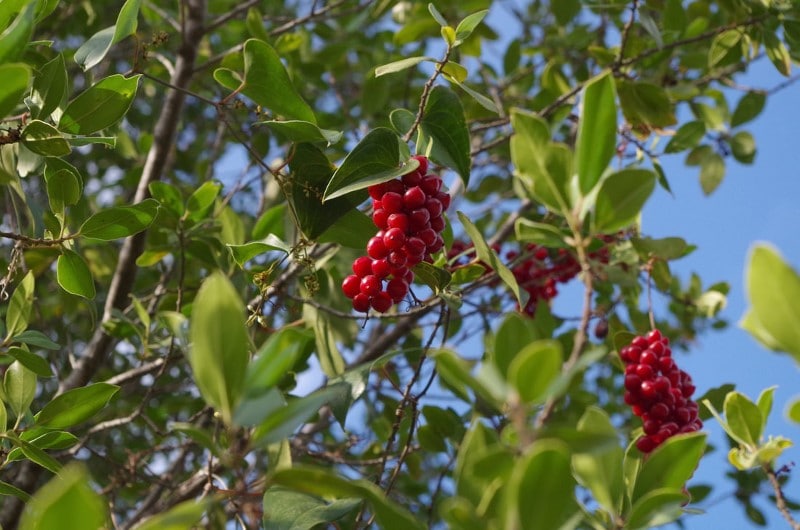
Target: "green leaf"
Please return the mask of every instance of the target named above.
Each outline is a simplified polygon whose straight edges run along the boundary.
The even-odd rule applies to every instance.
[[[244,384],[245,394],[250,395],[257,395],[270,389],[276,385],[291,371],[295,364],[303,355],[308,353],[308,348],[313,337],[308,331],[291,328],[282,328],[281,330],[271,335],[267,341],[261,346],[248,366],[247,373]]]
[[[160,205],[177,216],[183,215],[185,208],[184,202],[180,191],[174,185],[161,181],[150,182],[148,187],[152,197],[158,201]]]
[[[709,48],[708,57],[708,64],[710,68],[726,66],[738,61],[741,57],[741,42],[744,35],[742,31],[735,29],[722,32],[713,39]]]
[[[389,180],[412,171],[418,167],[419,162],[415,159],[410,159],[400,166],[400,153],[397,135],[388,128],[379,127],[369,132],[353,149],[345,158],[340,166],[333,174],[328,183],[322,198],[323,202],[340,197],[357,190],[364,189],[371,185]]]
[[[471,364],[459,357],[452,351],[447,349],[438,349],[428,354],[435,360],[438,372],[444,383],[459,397],[469,402],[473,402],[468,394],[467,389],[473,390],[479,397],[499,410],[502,405],[505,396],[496,395],[489,386],[471,373]]]
[[[212,505],[216,500],[212,497],[208,497],[198,501],[192,499],[176,505],[167,511],[148,518],[141,523],[133,527],[136,530],[186,530],[192,528],[196,528],[204,514]]]
[[[463,90],[482,106],[487,110],[496,114],[500,114],[500,110],[494,101],[474,90],[457,79],[450,76],[446,75],[446,79]],[[466,78],[466,70],[464,74]]]
[[[96,33],[76,50],[74,60],[80,65],[83,70],[88,70],[103,60],[112,45],[135,33],[138,25],[138,14],[142,0],[127,0],[120,10],[115,25],[104,29]]]
[[[26,505],[20,521],[20,527],[29,530],[45,530],[63,527],[66,520],[72,528],[95,529],[105,527],[107,523],[107,509],[104,501],[94,490],[90,484],[90,476],[81,463],[74,463],[62,469],[60,473],[41,488]]]
[[[725,163],[722,157],[716,153],[711,153],[702,160],[701,165],[701,169],[700,180],[703,191],[706,195],[710,195],[719,185],[724,178],[725,170]]]
[[[80,94],[67,105],[59,121],[58,130],[68,133],[83,135],[90,134],[109,127],[120,121],[127,112],[135,96],[141,75],[135,75],[128,78],[118,74],[114,74],[101,80]]]
[[[751,133],[744,131],[738,131],[731,139],[730,143],[733,156],[739,163],[749,164],[753,163],[756,153],[756,148],[755,141]]]
[[[516,238],[522,242],[529,242],[550,248],[566,248],[565,238],[569,235],[551,224],[532,221],[524,218],[519,218],[515,224],[515,230]]]
[[[41,377],[52,377],[53,374],[48,362],[40,356],[25,349],[17,347],[11,347],[7,350],[7,354],[11,356],[32,372]]]
[[[536,326],[531,319],[523,316],[517,312],[513,312],[506,315],[493,335],[494,342],[491,348],[491,358],[503,376],[508,376],[509,367],[521,350],[538,338]]]
[[[18,361],[14,361],[6,370],[3,381],[3,391],[5,398],[4,400],[17,417],[23,415],[28,409],[33,400],[36,389],[37,378],[35,373],[26,368],[23,364]]]
[[[786,410],[786,416],[794,422],[800,425],[800,398],[795,398],[788,406]]]
[[[570,455],[565,445],[553,440],[540,440],[530,446],[527,453],[514,468],[509,486],[509,507],[510,517],[516,521],[514,526],[523,530],[544,530],[574,528],[579,521],[574,518],[581,513],[574,496],[575,480],[571,474]]]
[[[415,115],[410,111],[406,109],[396,109],[391,112],[389,117],[392,126],[398,134],[404,135],[410,130],[414,123],[415,119]]]
[[[529,344],[521,350],[517,354],[511,362],[508,369],[508,380],[516,389],[522,400],[527,403],[543,403],[548,396],[548,391],[561,371],[563,360],[563,351],[559,342],[552,340],[540,340]]]
[[[458,46],[471,35],[475,28],[481,23],[490,10],[486,10],[482,10],[467,16],[458,24],[455,30],[455,40],[454,45]]]
[[[29,66],[22,64],[12,63],[10,64],[0,64],[0,78],[4,80],[0,87],[0,119],[13,112],[20,102],[28,87],[31,75]]]
[[[763,416],[757,405],[751,401],[745,396],[739,392],[733,391],[728,394],[724,403],[724,407],[725,419],[730,430],[736,440],[743,444],[753,447],[758,446],[762,434],[762,430],[766,420]]]
[[[572,454],[572,466],[575,476],[579,483],[591,491],[595,500],[610,514],[616,514],[620,511],[624,490],[624,483],[622,471],[623,455],[623,449],[615,442],[603,450],[576,454]],[[606,412],[598,407],[593,406],[588,408],[579,421],[577,426],[579,432],[588,433],[597,433],[616,438],[617,431],[611,422]]]
[[[279,486],[268,488],[263,497],[263,507],[264,511],[263,526],[264,530],[306,530],[331,523],[339,519],[356,508],[362,503],[362,499],[340,499],[328,503],[317,497],[292,491]]]
[[[185,209],[187,218],[193,221],[198,221],[206,217],[213,206],[217,197],[222,189],[222,185],[216,182],[206,181],[189,196],[187,200]]]
[[[83,237],[107,241],[127,237],[143,231],[151,225],[157,214],[159,205],[155,199],[146,199],[140,203],[130,206],[116,206],[101,211],[88,218],[79,229],[79,234]]]
[[[68,93],[68,77],[63,54],[59,53],[56,57],[43,65],[34,79],[31,100],[34,106],[32,113],[32,118],[47,118],[57,109]]]
[[[429,286],[436,293],[443,291],[450,283],[452,279],[452,275],[446,270],[425,262],[421,262],[413,267],[415,279]]]
[[[763,32],[765,50],[768,57],[773,64],[780,73],[787,77],[791,74],[792,59],[785,45],[774,33],[767,30]]]
[[[6,407],[4,401],[0,398],[0,434],[5,433],[8,427],[7,422],[8,419]]]
[[[41,332],[34,330],[27,330],[15,335],[12,339],[13,342],[23,343],[40,348],[52,350],[56,350],[60,349],[60,345],[54,342]]]
[[[0,64],[5,63],[12,62],[20,58],[27,47],[33,32],[35,17],[35,10],[38,2],[32,1],[28,1],[20,10],[17,16],[11,24],[0,35]],[[9,78],[3,78],[4,82]]]
[[[685,256],[694,251],[696,247],[687,243],[684,239],[676,237],[669,237],[657,239],[646,237],[633,237],[630,241],[635,249],[642,259],[646,261],[652,257],[656,257],[663,260],[674,260]]]
[[[44,156],[58,157],[68,155],[71,151],[71,147],[69,143],[55,127],[39,120],[32,120],[23,130],[21,138],[21,142],[34,153]]]
[[[86,421],[103,409],[109,401],[119,390],[118,386],[105,383],[95,383],[87,386],[69,390],[57,396],[47,403],[44,407],[35,417],[36,425],[53,429],[66,429]]]
[[[49,157],[46,162],[44,173],[47,193],[50,206],[54,213],[63,216],[64,211],[66,206],[74,205],[81,199],[83,188],[83,184],[81,176],[73,166],[59,158]]]
[[[5,318],[6,332],[6,341],[27,329],[33,304],[35,282],[33,273],[29,270],[16,287],[7,307]]]
[[[347,211],[321,234],[317,240],[320,243],[334,243],[345,247],[363,250],[370,237],[374,236],[375,232],[375,226],[371,218],[355,208],[347,209]]]
[[[294,143],[309,142],[325,142],[329,146],[338,143],[341,139],[343,134],[341,131],[337,131],[319,128],[315,123],[297,120],[277,121],[265,121],[256,123],[267,126],[273,132],[284,137],[289,141]]]
[[[168,423],[169,433],[179,433],[184,434],[211,452],[215,456],[219,456],[219,449],[218,445],[213,438],[210,432],[193,424],[184,422],[172,422]]]
[[[57,274],[57,281],[64,291],[88,299],[93,299],[96,293],[94,282],[90,271],[87,264],[83,258],[73,250],[64,248],[60,256],[58,257],[56,270]]]
[[[329,403],[340,392],[339,388],[327,387],[306,396],[289,401],[285,406],[271,412],[262,423],[255,427],[250,441],[257,446],[261,446],[276,442],[289,437],[323,406]]]
[[[264,253],[277,250],[287,254],[291,253],[291,247],[279,240],[274,235],[270,234],[263,241],[253,241],[238,245],[227,245],[235,262],[241,267],[248,261]]]
[[[270,483],[284,486],[291,489],[326,499],[337,499],[360,498],[368,501],[376,518],[377,527],[386,530],[421,530],[426,527],[404,508],[387,498],[381,489],[374,484],[365,480],[349,480],[336,475],[332,471],[316,468],[293,467],[293,468],[280,470],[272,476]]]
[[[379,77],[384,75],[401,71],[415,66],[423,62],[437,62],[434,58],[426,56],[416,56],[407,58],[389,63],[375,68],[375,77]]]
[[[206,402],[217,409],[226,423],[231,424],[232,415],[242,393],[249,357],[249,341],[245,324],[244,304],[230,281],[220,272],[213,272],[202,284],[194,300],[190,325],[190,333],[192,346],[189,358],[195,381]]]
[[[14,496],[26,503],[31,499],[30,495],[24,491],[6,482],[0,481],[0,495],[10,496]],[[2,403],[0,403],[0,407],[3,407]]]
[[[18,448],[19,448],[27,459],[52,472],[57,474],[61,469],[61,464],[41,449],[30,443],[15,436],[5,436]]]
[[[694,120],[685,123],[679,128],[666,146],[664,152],[667,153],[675,153],[696,147],[705,135],[706,131],[705,122],[698,120]]]
[[[678,519],[683,513],[682,507],[688,500],[686,495],[678,488],[661,488],[648,492],[637,501],[632,508],[625,527],[630,530],[645,529],[663,526]]]
[[[654,190],[655,186],[656,175],[652,171],[641,169],[625,169],[614,173],[605,178],[601,184],[597,195],[593,223],[593,229],[598,233],[612,233],[629,226],[635,222],[639,215],[643,206]]]
[[[242,93],[263,107],[270,109],[276,114],[291,119],[300,120],[316,124],[316,118],[312,109],[298,93],[276,51],[267,43],[257,39],[248,39],[244,44],[244,78],[241,89]]]
[[[436,163],[454,169],[463,180],[465,187],[469,186],[471,163],[469,139],[469,132],[466,121],[463,108],[458,97],[449,89],[440,85],[433,88],[430,93],[424,109],[424,114],[419,125],[423,140],[421,144],[425,147],[417,146],[418,152],[427,152],[430,144],[430,153],[429,158]]]
[[[650,128],[663,128],[676,123],[673,105],[663,87],[648,83],[622,80],[618,82],[617,88],[623,113],[627,121],[635,128],[645,127]]]
[[[795,270],[786,263],[775,249],[765,244],[758,244],[752,249],[745,277],[746,288],[750,302],[750,307],[746,316],[739,324],[766,347],[778,351],[784,351],[792,355],[796,362],[800,363],[800,328],[796,325],[800,320],[800,278]]]
[[[666,488],[680,490],[693,474],[704,452],[706,445],[706,435],[702,433],[688,433],[671,437],[658,447],[642,462],[641,469],[636,479],[631,499],[634,504],[649,493],[657,489]]]
[[[439,25],[444,27],[448,25],[447,21],[444,18],[434,5],[433,3],[428,3],[428,10],[433,18]]]
[[[754,91],[749,91],[740,99],[733,113],[731,120],[731,127],[736,127],[752,120],[760,115],[766,103],[766,93]]]
[[[615,89],[613,77],[608,71],[588,83],[585,88],[580,115],[575,156],[575,164],[578,176],[580,192],[586,196],[596,185],[609,164],[616,150],[617,128],[617,113]]]
[[[464,227],[465,231],[472,241],[475,248],[478,259],[489,265],[497,273],[500,278],[511,290],[521,307],[524,307],[527,300],[527,293],[520,290],[519,286],[513,274],[503,262],[502,262],[494,251],[490,249],[479,229],[461,212],[457,212],[459,219]]]
[[[774,392],[777,386],[772,386],[763,390],[760,394],[756,403],[760,412],[761,412],[762,418],[761,432],[763,433],[766,426],[766,423],[772,411]]]

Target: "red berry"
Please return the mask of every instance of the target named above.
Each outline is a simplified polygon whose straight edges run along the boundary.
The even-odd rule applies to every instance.
[[[386,291],[395,303],[401,301],[408,293],[409,289],[409,285],[404,279],[400,278],[394,278],[387,283]]]
[[[661,426],[660,422],[656,420],[650,419],[650,420],[643,422],[643,429],[645,433],[649,435],[656,434],[659,430]]]
[[[639,438],[636,442],[636,447],[643,453],[649,453],[655,448],[657,444],[648,436],[644,436]]]
[[[665,419],[669,416],[670,410],[666,404],[660,402],[655,404],[650,408],[649,412],[652,417],[659,420]],[[652,434],[651,432],[647,434]]]
[[[438,234],[436,239],[432,245],[428,245],[427,248],[428,252],[432,254],[437,252],[442,249],[444,245],[444,241],[443,238],[439,235]]]
[[[404,213],[393,213],[388,216],[387,223],[387,228],[398,228],[404,232],[408,232],[409,223],[408,216]]]
[[[423,190],[427,195],[431,197],[435,197],[441,189],[442,183],[441,178],[435,175],[426,175],[422,180],[420,185]]]
[[[440,233],[444,230],[445,226],[445,220],[443,216],[436,217],[432,217],[430,220],[430,225],[436,232]]]
[[[391,228],[386,231],[383,237],[383,241],[385,246],[390,250],[395,250],[399,249],[403,247],[406,241],[406,237],[404,231],[399,228]]]
[[[420,185],[423,179],[423,173],[419,173],[418,169],[413,171],[402,176],[402,181],[405,186],[410,187],[416,186]]]
[[[546,259],[549,255],[547,248],[543,247],[538,247],[535,252],[534,256],[537,260],[542,261]]]
[[[434,198],[428,198],[425,202],[424,206],[430,214],[430,218],[435,218],[440,217],[443,212],[443,208],[441,203],[438,199]]]
[[[422,188],[418,186],[415,186],[408,189],[403,196],[403,203],[405,208],[409,210],[420,208],[425,204],[426,196]]]
[[[387,258],[387,262],[394,267],[402,267],[406,266],[407,262],[407,256],[404,250],[398,249],[390,252]]]
[[[355,297],[360,291],[360,279],[356,274],[350,275],[345,278],[342,283],[342,290],[345,295],[346,296],[351,299]]]
[[[448,209],[451,203],[451,196],[445,192],[441,191],[436,194],[435,198],[437,198],[442,204],[444,211]]]
[[[370,300],[371,305],[376,311],[380,313],[384,313],[388,311],[391,307],[393,302],[390,296],[385,291],[381,291]]]
[[[353,299],[352,304],[354,310],[361,312],[368,312],[370,305],[370,297],[362,293],[358,293]]]
[[[658,357],[649,348],[642,353],[640,357],[640,363],[641,363],[653,366],[657,365],[658,361]]]
[[[386,191],[386,183],[380,183],[378,184],[372,185],[368,187],[368,190],[370,197],[377,200],[381,198]]]
[[[653,382],[646,380],[641,383],[640,387],[640,391],[643,397],[647,399],[654,399],[657,395],[657,391]]]
[[[671,384],[668,378],[664,376],[660,376],[655,379],[654,384],[657,392],[661,393],[665,393],[670,390]]]
[[[423,256],[426,250],[426,245],[424,241],[418,237],[410,237],[406,239],[405,248],[406,252],[410,255],[419,256]]]
[[[428,169],[428,160],[425,156],[421,155],[415,155],[411,157],[419,162],[419,165],[416,171],[422,175],[426,174]]]
[[[370,297],[377,295],[377,293],[381,291],[382,287],[382,283],[381,279],[374,275],[367,275],[361,279],[360,284],[360,289],[361,293],[366,295]]]
[[[413,232],[419,232],[428,227],[428,224],[431,219],[430,212],[424,208],[419,208],[412,211],[409,215],[409,229]]]
[[[392,192],[388,192],[383,195],[381,200],[383,208],[389,214],[402,212],[403,207],[403,196],[398,193]]]
[[[643,380],[647,379],[651,379],[655,373],[653,369],[650,365],[646,364],[636,364],[636,374]]]
[[[638,375],[634,374],[630,374],[625,376],[624,381],[624,385],[625,389],[630,391],[635,392],[639,390],[642,382],[642,380]]]
[[[391,272],[391,266],[385,258],[377,259],[372,262],[371,270],[372,274],[382,279],[386,278]]]
[[[372,265],[373,259],[367,256],[361,256],[354,261],[352,267],[354,274],[360,278],[362,278],[372,273]]]
[[[662,338],[661,332],[657,328],[648,333],[645,338],[650,346],[656,343],[661,342]]]
[[[400,179],[393,179],[385,183],[386,189],[385,187],[385,192],[391,192],[396,193],[402,196],[403,192],[404,194],[405,187]]]
[[[368,241],[366,249],[369,256],[374,259],[380,259],[386,257],[390,251],[386,247],[383,237],[375,236]]]
[[[437,233],[431,228],[427,228],[420,231],[415,235],[420,239],[428,246],[432,245],[436,241]]]
[[[372,217],[373,223],[380,229],[386,230],[387,226],[387,221],[390,216],[383,208],[377,209],[373,212]],[[396,215],[395,213],[391,215]]]

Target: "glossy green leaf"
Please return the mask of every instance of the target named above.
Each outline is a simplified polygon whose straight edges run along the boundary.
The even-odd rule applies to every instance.
[[[27,330],[17,334],[13,338],[13,342],[17,342],[44,349],[55,350],[59,349],[60,345],[54,342],[41,332],[34,330]]]
[[[474,90],[467,85],[453,77],[446,75],[447,79],[464,91],[483,107],[487,110],[496,114],[500,114],[501,111],[493,100]],[[463,74],[466,78],[466,69]]]
[[[141,75],[135,75],[128,78],[118,74],[114,74],[101,80],[80,94],[68,104],[59,120],[58,129],[63,132],[80,135],[90,134],[109,127],[120,121],[127,112],[135,96]]]
[[[0,64],[14,61],[21,57],[27,46],[31,38],[33,32],[35,17],[36,1],[28,1],[21,8],[15,19],[0,35]]]
[[[575,155],[580,193],[586,195],[593,189],[608,166],[616,150],[617,140],[617,116],[616,97],[613,77],[610,72],[605,72],[587,84],[584,92],[580,115]]]
[[[6,482],[0,481],[0,495],[5,496],[12,496],[16,497],[26,503],[30,500],[31,496],[26,492]],[[0,407],[3,407],[2,403],[0,403]]]
[[[482,10],[469,15],[459,22],[455,29],[455,38],[454,45],[458,46],[471,35],[477,26],[481,23],[490,10],[486,10]]]
[[[418,167],[418,160],[411,159],[401,165],[398,139],[395,133],[387,128],[379,127],[371,131],[353,148],[333,174],[324,192],[322,199],[326,202],[377,183],[389,180],[412,171]]]
[[[575,477],[579,483],[591,491],[594,498],[607,513],[614,514],[618,513],[621,507],[624,490],[624,483],[622,471],[623,455],[623,450],[617,443],[613,443],[603,450],[576,454],[572,454],[572,466]],[[616,438],[618,432],[611,422],[607,413],[598,407],[593,406],[588,408],[579,421],[577,426],[579,432],[588,433],[598,433]]]
[[[760,115],[766,103],[766,94],[762,92],[752,91],[748,91],[738,102],[731,118],[731,127],[736,127],[752,120]]]
[[[329,403],[339,392],[339,388],[327,387],[306,396],[290,400],[285,406],[271,412],[261,424],[255,427],[252,437],[252,443],[261,446],[276,442],[289,437],[323,406]]]
[[[311,240],[317,239],[346,214],[367,198],[366,192],[361,190],[332,199],[323,199],[326,188],[330,188],[334,175],[334,168],[324,153],[311,144],[304,143],[296,146],[293,157],[290,163],[291,175],[290,183],[292,191],[291,200],[302,231]],[[351,163],[349,175],[356,180],[369,177],[369,167],[387,167],[388,160],[381,155],[378,155],[379,163],[375,165],[374,155],[368,151],[360,150]],[[353,156],[358,146],[347,157],[337,173],[341,171],[348,159]],[[397,145],[396,137],[392,132],[393,142]],[[396,158],[393,167],[398,167]],[[369,145],[375,146],[370,139]]]
[[[40,489],[26,505],[20,521],[20,527],[29,530],[46,530],[63,527],[65,521],[69,521],[69,525],[74,528],[94,529],[106,527],[108,520],[107,507],[100,495],[91,487],[89,474],[81,464],[73,463],[65,468]]]
[[[664,150],[665,153],[675,153],[696,147],[705,135],[706,129],[704,122],[699,120],[694,120],[685,123],[679,127],[675,134],[669,141]]]
[[[267,127],[273,132],[285,138],[289,141],[294,143],[309,142],[324,142],[329,146],[338,143],[341,139],[343,134],[341,131],[337,131],[319,128],[315,123],[297,120],[277,121],[263,121],[258,123]]]
[[[185,210],[184,201],[180,192],[174,185],[161,181],[150,182],[148,188],[153,198],[157,200],[162,207],[171,212],[177,216],[181,216]]]
[[[519,286],[513,274],[492,249],[490,249],[479,229],[470,221],[468,217],[461,212],[457,212],[458,217],[475,248],[478,259],[489,265],[497,273],[500,278],[511,290],[521,307],[524,307],[527,300],[527,293],[520,290]]]
[[[66,429],[88,420],[104,408],[110,400],[119,390],[118,386],[105,383],[95,383],[90,385],[66,391],[52,399],[36,416],[36,425],[56,429]]]
[[[208,404],[216,408],[226,423],[230,424],[234,410],[242,393],[249,357],[250,344],[245,323],[245,307],[238,293],[227,277],[220,272],[213,272],[202,284],[195,298],[190,323],[191,348],[189,359],[195,380],[202,395]]]
[[[227,245],[235,262],[241,267],[248,261],[258,256],[271,251],[279,251],[287,254],[291,252],[291,248],[285,243],[279,240],[271,234],[261,241],[253,241],[238,245]]]
[[[318,497],[289,490],[282,487],[278,486],[267,489],[264,495],[263,502],[264,511],[263,526],[264,530],[308,530],[318,526],[333,523],[358,507],[363,501],[359,499],[340,499],[330,502],[326,502]]]
[[[428,10],[431,15],[437,23],[441,26],[447,26],[448,24],[442,15],[438,10],[433,3],[428,3]]]
[[[31,95],[31,100],[34,106],[31,117],[38,118],[47,118],[61,103],[68,94],[68,78],[65,61],[63,55],[59,53],[56,57],[43,65],[34,79]]]
[[[345,247],[363,250],[369,238],[375,235],[375,226],[371,218],[357,209],[353,208],[348,210],[321,234],[317,241],[320,243],[334,243]]]
[[[429,286],[435,292],[440,292],[446,288],[450,283],[452,279],[452,275],[448,271],[444,269],[425,262],[421,262],[413,267],[416,280]]]
[[[153,199],[146,199],[140,203],[130,206],[116,206],[101,211],[91,216],[84,222],[79,231],[80,236],[107,241],[127,237],[147,229],[156,217],[159,206],[157,201]]]
[[[725,419],[730,430],[734,434],[734,438],[742,443],[755,448],[759,443],[765,421],[758,406],[741,393],[735,391],[729,393],[724,402],[724,407]]]
[[[48,199],[53,212],[63,216],[64,211],[66,206],[74,205],[81,199],[83,188],[83,184],[82,179],[76,168],[59,158],[47,158],[44,174]]]
[[[198,221],[206,217],[210,212],[222,188],[221,184],[217,182],[206,181],[191,193],[187,200],[185,209],[187,218],[193,221]]]
[[[693,474],[704,452],[706,445],[706,435],[702,433],[695,433],[676,435],[668,439],[658,447],[642,462],[640,471],[636,479],[631,499],[634,504],[649,493],[657,489],[666,488],[680,490]]]
[[[514,468],[509,487],[509,510],[517,528],[524,530],[552,530],[576,527],[581,518],[575,520],[580,511],[574,494],[575,482],[571,472],[570,454],[564,444],[551,440],[540,440],[528,448],[528,452]]]
[[[386,497],[381,489],[374,484],[365,480],[349,480],[336,475],[331,471],[318,468],[293,467],[295,468],[280,470],[272,476],[271,483],[284,486],[293,490],[328,499],[346,499],[359,498],[367,500],[370,504],[371,510],[375,515],[377,526],[386,530],[421,530],[426,527],[403,507]]]
[[[22,98],[26,91],[31,77],[30,69],[27,65],[15,63],[8,64],[0,64],[0,76],[4,81],[0,86],[0,119],[13,112],[18,105],[22,102]]]
[[[550,224],[533,221],[523,218],[519,218],[515,224],[515,232],[516,236],[519,241],[533,243],[550,248],[566,248],[565,238],[569,235],[567,233]]]
[[[513,312],[506,315],[493,336],[493,344],[491,348],[491,357],[502,375],[507,376],[512,362],[523,348],[537,339],[537,329],[533,321],[517,312]]]
[[[48,362],[38,355],[25,349],[17,347],[9,347],[6,353],[12,357],[29,370],[42,377],[52,377],[53,375],[52,371]]]
[[[761,414],[762,419],[761,432],[763,433],[768,419],[771,413],[773,404],[774,394],[777,386],[772,386],[763,390],[759,395],[756,404]]]
[[[244,44],[243,52],[244,58],[244,77],[241,92],[261,106],[270,109],[276,114],[286,118],[300,120],[316,124],[317,120],[312,109],[298,93],[276,51],[267,43],[257,39],[248,39]]]
[[[442,74],[446,76],[449,81],[456,83],[461,83],[466,80],[468,74],[468,70],[464,66],[452,61],[448,61],[442,68]]]
[[[631,239],[631,243],[643,260],[646,260],[652,257],[656,257],[663,260],[673,260],[678,259],[687,255],[696,249],[696,246],[688,244],[684,239],[677,237],[669,237],[656,239],[647,237],[636,237]]]
[[[430,159],[439,164],[454,169],[460,176],[467,188],[469,184],[471,164],[469,133],[463,108],[459,99],[451,90],[440,85],[433,88],[430,93],[424,109],[424,114],[419,125],[422,136],[422,146],[417,146],[419,152],[427,152],[430,145]]]
[[[48,470],[53,473],[58,473],[61,469],[61,464],[43,450],[29,442],[16,437],[17,436],[9,436],[8,438],[14,446],[20,450],[27,459]]]
[[[413,125],[415,120],[415,114],[406,109],[396,109],[391,112],[389,117],[392,126],[398,134],[403,135],[409,131]]]
[[[654,190],[656,177],[652,171],[641,169],[626,169],[611,174],[601,183],[596,200],[593,228],[597,233],[612,233],[629,226],[635,222],[639,215],[643,206]]]
[[[192,499],[178,504],[166,511],[145,519],[142,523],[134,526],[134,530],[184,530],[196,528],[204,514],[212,505],[216,500],[212,497],[207,497],[199,501]]]
[[[113,44],[117,43],[136,32],[138,21],[138,14],[141,4],[141,0],[127,0],[119,12],[115,25],[104,29],[96,33],[76,50],[74,60],[80,65],[83,70],[88,70],[103,60]]]
[[[745,277],[745,284],[750,302],[750,306],[740,325],[767,348],[788,353],[793,356],[796,362],[800,363],[800,328],[796,325],[800,320],[800,277],[792,267],[788,265],[774,248],[764,244],[758,244],[751,251]]]
[[[415,66],[423,62],[436,62],[434,58],[426,56],[416,56],[407,58],[376,67],[375,70],[375,77],[379,77],[384,75],[398,72]]]
[[[634,82],[622,80],[618,82],[617,89],[623,114],[628,122],[635,128],[643,127],[654,128],[663,128],[676,123],[673,105],[666,92],[662,87],[653,84],[642,82]]]
[[[68,155],[71,151],[71,147],[69,143],[55,127],[39,120],[32,120],[23,130],[21,138],[22,143],[34,153],[44,156],[58,157]]]
[[[687,501],[687,496],[678,488],[661,488],[648,492],[638,500],[633,506],[624,528],[632,530],[645,529],[663,526],[676,520],[684,513],[682,507]]]
[[[33,273],[29,270],[17,285],[11,297],[6,310],[5,320],[6,332],[6,341],[27,329],[33,304],[35,281]]]
[[[510,364],[508,370],[508,380],[516,389],[522,400],[527,403],[542,403],[548,396],[548,390],[561,371],[563,360],[563,351],[559,342],[552,340],[541,340],[529,344],[519,351]]]
[[[307,350],[313,337],[308,331],[291,328],[283,328],[270,336],[267,340],[258,350],[248,367],[244,385],[246,394],[256,395],[270,389],[279,383],[291,370],[302,355],[307,354]]]
[[[6,370],[3,380],[3,391],[6,403],[11,409],[17,417],[25,413],[33,400],[36,389],[37,378],[35,373],[26,368],[23,364],[18,361],[14,361]]]

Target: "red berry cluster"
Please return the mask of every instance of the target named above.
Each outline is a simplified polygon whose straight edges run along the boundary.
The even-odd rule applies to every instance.
[[[367,312],[370,307],[381,313],[388,311],[393,303],[398,303],[407,295],[414,276],[411,267],[423,261],[432,262],[432,254],[442,249],[444,244],[441,234],[445,226],[443,212],[450,206],[450,195],[442,190],[442,181],[439,175],[427,174],[428,162],[424,156],[414,156],[420,167],[401,178],[368,187],[373,207],[372,220],[379,230],[368,242],[366,247],[367,255],[357,258],[353,264],[353,274],[344,279],[342,289],[345,295],[352,300],[353,307],[356,311]]]
[[[702,428],[702,422],[698,416],[698,405],[690,398],[695,390],[691,377],[684,371],[678,368],[672,357],[668,338],[662,336],[657,328],[644,336],[636,336],[630,344],[620,350],[620,357],[626,365],[624,383],[625,390],[624,399],[625,403],[631,406],[633,413],[642,418],[644,433],[636,442],[637,448],[644,453],[649,453],[671,436],[681,433],[693,432]]]
[[[516,251],[506,251],[505,256],[509,263],[514,263],[510,268],[519,286],[529,294],[529,299],[522,311],[530,316],[533,316],[539,300],[543,299],[549,301],[558,295],[557,283],[566,283],[575,277],[580,271],[580,265],[573,255],[565,249],[560,249],[553,251],[543,246],[528,243],[524,248],[524,256],[520,257],[520,253]],[[595,251],[589,253],[589,258],[604,263],[608,263],[610,254],[609,247],[604,245]],[[472,247],[462,242],[454,242],[448,255],[452,259]],[[611,236],[608,240],[604,238],[604,243],[609,243],[615,239]],[[499,247],[495,247],[495,251],[499,251]],[[481,263],[488,268],[488,265]]]

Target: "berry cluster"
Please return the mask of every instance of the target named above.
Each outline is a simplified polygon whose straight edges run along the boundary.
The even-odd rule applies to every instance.
[[[401,178],[368,187],[373,209],[372,220],[379,230],[368,242],[366,247],[367,255],[357,258],[353,264],[353,274],[344,279],[342,289],[345,295],[352,300],[353,307],[356,311],[367,312],[370,307],[381,313],[388,311],[392,305],[404,299],[414,278],[411,267],[423,261],[432,262],[432,254],[442,249],[444,244],[441,234],[445,226],[443,212],[450,206],[450,195],[442,190],[442,181],[439,175],[427,174],[428,162],[424,156],[414,156],[420,167]]]
[[[644,434],[636,441],[637,448],[644,453],[649,453],[671,436],[680,433],[694,432],[702,428],[702,422],[698,416],[698,405],[690,398],[695,390],[690,375],[677,367],[672,357],[668,339],[656,329],[643,336],[636,336],[630,344],[620,350],[620,357],[626,365],[624,383],[625,390],[624,399],[625,403],[631,406],[633,413],[642,418]]]
[[[505,257],[510,264],[510,269],[519,285],[523,289],[529,294],[529,299],[522,311],[530,316],[533,316],[539,300],[552,300],[558,293],[557,284],[567,282],[574,278],[580,271],[580,265],[573,255],[565,249],[551,250],[543,246],[532,244],[526,244],[523,255],[516,251],[506,251]],[[604,245],[589,254],[590,259],[604,263],[608,263],[610,255],[608,244],[613,241],[614,237],[603,238]],[[447,258],[452,259],[470,249],[471,246],[459,241],[453,244]],[[499,252],[499,247],[494,247],[495,251]],[[486,267],[490,270],[488,265],[480,263]]]

